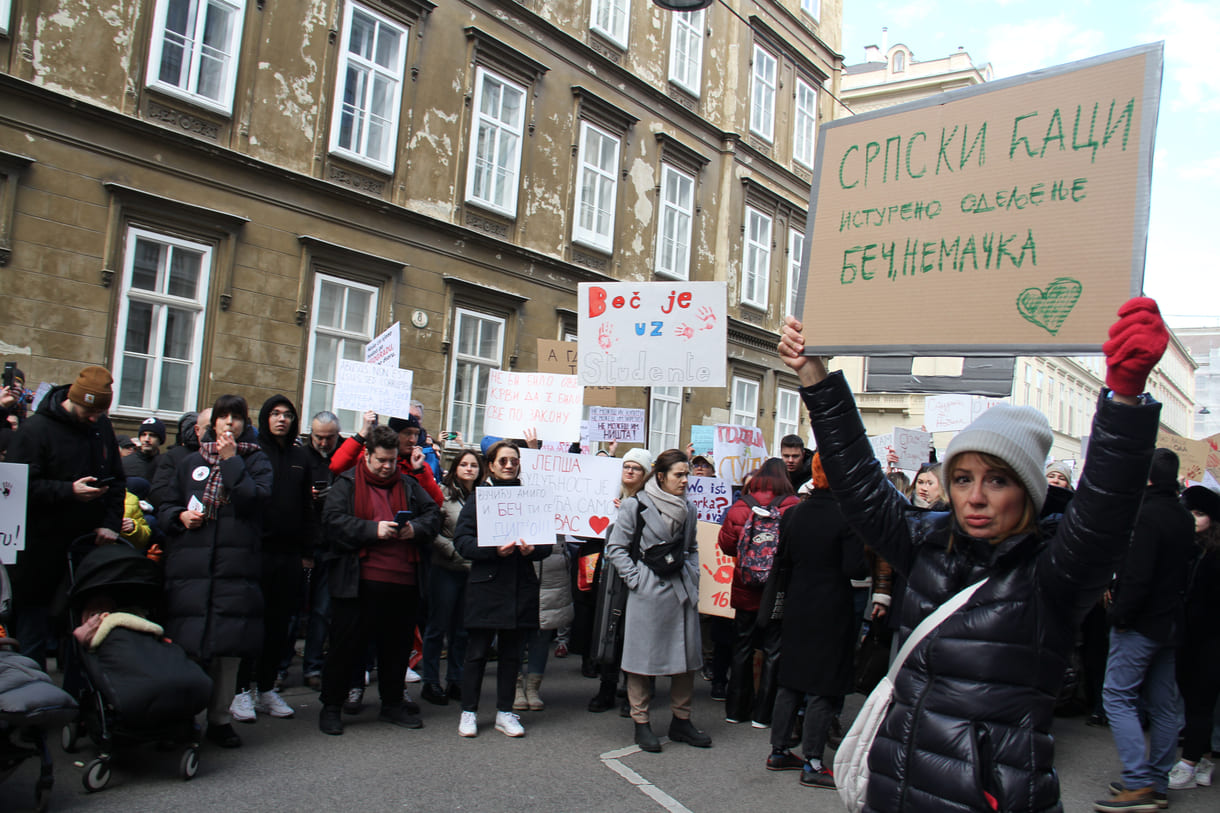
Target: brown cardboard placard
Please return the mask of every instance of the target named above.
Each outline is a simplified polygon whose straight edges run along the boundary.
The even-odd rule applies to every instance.
[[[577,375],[578,349],[578,342],[544,339],[537,339],[538,372],[555,373],[567,375]],[[591,406],[616,407],[616,388],[607,386],[586,386],[584,390],[584,406]]]
[[[804,271],[798,305],[809,354],[930,355],[1062,354],[1099,351],[1120,303],[1142,291],[1153,144],[1160,95],[1163,43],[1155,43],[832,122],[821,128],[805,241]]]
[[[1165,448],[1177,453],[1179,460],[1179,479],[1183,478],[1197,482],[1203,481],[1203,473],[1207,468],[1208,458],[1211,448],[1207,440],[1193,440],[1161,429],[1158,433],[1156,444],[1158,448]]]
[[[717,544],[718,536],[721,528],[720,524],[703,521],[698,521],[696,535],[699,548],[699,595],[698,610],[701,614],[732,618],[735,612],[730,605],[732,576],[735,560],[721,552]]]

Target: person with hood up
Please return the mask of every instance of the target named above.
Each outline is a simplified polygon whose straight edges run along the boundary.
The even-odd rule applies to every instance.
[[[211,407],[198,412],[191,411],[183,414],[178,423],[178,431],[175,444],[156,458],[157,465],[151,480],[151,490],[148,501],[159,510],[168,495],[173,493],[177,467],[186,456],[197,451],[202,438],[210,428]]]
[[[158,519],[167,534],[165,569],[165,631],[188,655],[206,665],[214,683],[207,713],[207,739],[222,747],[238,748],[242,741],[233,729],[230,708],[241,658],[258,656],[263,642],[260,544],[265,505],[272,493],[273,465],[257,443],[244,397],[222,394],[212,407],[209,430],[198,450],[182,457]]]

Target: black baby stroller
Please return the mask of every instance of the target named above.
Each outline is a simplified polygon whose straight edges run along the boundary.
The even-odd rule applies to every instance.
[[[185,745],[178,766],[183,779],[191,779],[198,772],[199,729],[194,716],[206,707],[211,691],[211,679],[180,647],[164,639],[162,628],[149,619],[162,600],[162,578],[159,565],[123,542],[90,548],[70,570],[69,615],[73,626],[79,625],[73,642],[82,673],[81,722],[64,725],[61,745],[69,752],[74,752],[82,729],[98,745],[98,756],[87,764],[81,782],[90,793],[105,788],[111,777],[110,765],[115,747],[149,743]],[[69,564],[81,553],[74,548]]]
[[[3,626],[9,616],[11,597],[10,586],[4,566],[0,563],[0,783],[10,777],[26,758],[40,757],[41,769],[34,791],[36,811],[46,810],[53,781],[53,763],[46,741],[46,731],[67,724],[76,719],[78,713],[76,701],[53,683],[34,661],[15,652],[18,642],[7,636]]]

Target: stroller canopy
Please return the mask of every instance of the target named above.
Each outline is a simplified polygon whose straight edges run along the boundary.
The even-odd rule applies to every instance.
[[[163,581],[160,566],[127,544],[117,543],[98,546],[83,557],[75,569],[73,583],[69,591],[69,600],[73,608],[79,610],[96,594],[108,593],[120,607],[135,604],[152,606],[160,599]]]

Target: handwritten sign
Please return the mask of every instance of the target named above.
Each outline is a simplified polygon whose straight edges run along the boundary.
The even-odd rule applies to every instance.
[[[762,430],[756,427],[727,424],[717,424],[715,428],[714,453],[718,475],[731,483],[741,483],[745,475],[758,468],[766,458],[766,447]]]
[[[592,407],[589,412],[588,427],[588,438],[589,442],[616,441],[636,443],[643,443],[645,439],[645,409],[639,409]]]
[[[1141,291],[1148,220],[1151,165],[1161,83],[1163,44],[1156,43],[833,121],[821,126],[806,234],[807,256],[798,307],[805,324],[806,346],[810,354],[984,355],[1097,353],[1120,304]],[[950,319],[929,320],[914,301],[970,302]]]
[[[1204,440],[1208,445],[1208,454],[1206,464],[1206,470],[1215,478],[1220,478],[1220,433],[1208,437]]]
[[[697,526],[696,538],[698,543],[700,568],[698,612],[702,614],[730,618],[736,614],[730,605],[732,577],[735,559],[722,553],[716,543],[721,525],[700,521]]]
[[[26,538],[26,517],[28,486],[28,468],[27,464],[9,463],[0,463],[0,564],[9,565],[15,564],[18,552],[25,550]]]
[[[727,284],[723,282],[676,282],[624,283],[580,283],[578,289],[579,376],[583,385],[724,387],[726,383],[727,329]]]
[[[687,497],[696,507],[699,521],[722,524],[724,516],[731,503],[731,491],[730,484],[722,478],[712,477],[693,476],[688,479]]]
[[[396,322],[368,343],[365,348],[365,362],[371,364],[398,368],[400,359],[400,322]]]
[[[1197,482],[1201,482],[1206,469],[1210,446],[1208,442],[1192,440],[1161,429],[1158,434],[1156,444],[1158,448],[1165,448],[1177,453],[1179,460],[1178,478],[1183,478]]]
[[[410,412],[413,371],[350,360],[340,359],[337,365],[333,407],[337,410],[353,410],[359,412],[372,410],[384,416],[406,417]]]
[[[531,488],[540,487],[548,493],[555,535],[569,534],[582,537],[605,538],[605,532],[616,513],[614,502],[621,488],[622,461],[617,458],[521,449],[521,480]]]
[[[714,451],[715,435],[715,426],[700,426],[691,426],[691,443],[694,447],[694,455],[712,455]]]
[[[928,462],[932,444],[931,433],[905,427],[895,426],[892,433],[893,447],[898,459],[897,468],[908,471],[917,471],[920,466]]]
[[[549,373],[519,373],[490,370],[484,421],[484,432],[489,435],[507,437],[521,437],[527,428],[533,428],[540,439],[572,442],[580,438],[582,405],[582,390],[575,376]]]
[[[477,506],[478,543],[480,547],[499,547],[520,539],[529,545],[550,545],[555,543],[553,512],[550,507],[551,495],[545,488],[534,486],[481,486],[476,490]]]
[[[874,455],[881,463],[883,470],[889,471],[888,455],[893,447],[893,433],[886,433],[880,435],[872,436],[868,436],[868,440],[873,449]]]
[[[959,394],[929,396],[924,399],[924,425],[929,432],[949,431],[954,432],[964,429],[972,421],[972,396]]]
[[[573,341],[565,341],[537,339],[538,371],[571,375],[578,375],[578,343]],[[616,388],[608,386],[584,387],[584,405],[589,406],[599,406],[612,407],[616,405]]]

